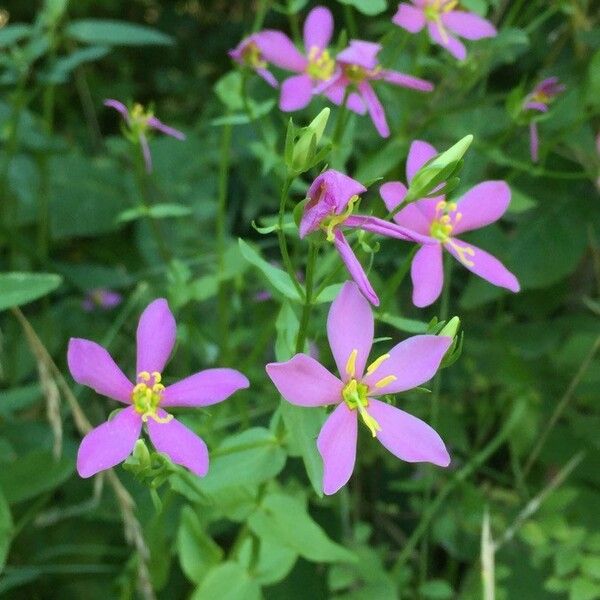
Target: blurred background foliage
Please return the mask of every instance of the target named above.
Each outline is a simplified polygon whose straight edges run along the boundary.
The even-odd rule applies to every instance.
[[[498,256],[519,278],[523,291],[514,297],[455,268],[449,294],[450,314],[460,314],[465,342],[460,360],[442,374],[438,428],[454,459],[449,471],[404,464],[361,440],[358,467],[348,489],[324,499],[311,487],[305,466],[311,455],[303,446],[321,423],[303,422],[294,430],[283,427],[278,397],[262,369],[297,329],[298,310],[271,279],[265,262],[278,259],[275,237],[262,235],[250,224],[272,225],[282,183],[282,150],[288,116],[277,111],[275,93],[255,77],[246,80],[250,112],[228,55],[265,7],[265,27],[294,31],[314,3],[304,1],[136,0],[9,2],[0,5],[0,131],[1,271],[41,274],[21,284],[0,273],[0,309],[32,301],[23,310],[33,330],[13,311],[0,317],[0,556],[4,563],[0,593],[11,598],[188,598],[374,598],[473,599],[496,599],[600,599],[600,409],[600,148],[600,34],[598,4],[590,0],[464,0],[463,5],[492,19],[501,31],[496,38],[469,44],[469,59],[463,64],[390,24],[396,3],[372,0],[329,1],[339,34],[384,42],[383,63],[437,83],[430,97],[384,86],[379,89],[394,134],[382,142],[367,118],[352,117],[340,148],[346,172],[361,181],[403,180],[406,154],[412,139],[424,139],[442,150],[470,132],[476,136],[461,176],[461,191],[484,179],[506,179],[514,196],[504,220],[468,238]],[[175,378],[214,365],[238,367],[253,385],[223,405],[177,416],[206,439],[212,458],[210,475],[201,481],[138,448],[124,470],[83,481],[73,471],[80,431],[77,424],[77,401],[94,426],[107,416],[106,400],[73,385],[64,365],[67,340],[73,335],[103,342],[127,373],[133,370],[136,317],[151,298],[166,295],[178,319],[178,343],[168,376]],[[106,97],[152,105],[160,119],[186,132],[186,143],[159,136],[151,142],[155,169],[144,188],[167,246],[167,257],[158,249],[141,205],[130,146],[120,135],[117,114],[101,106]],[[407,281],[397,292],[391,286],[410,249],[391,240],[365,240],[361,258],[376,250],[378,270],[369,274],[386,299],[377,315],[379,336],[401,337],[423,331],[440,308],[414,309]],[[521,102],[534,85],[546,76],[558,76],[568,87],[540,122],[541,163],[531,164]],[[125,298],[116,309],[83,311],[82,299],[97,288],[112,288]],[[328,303],[320,303],[314,312],[309,337],[326,362],[331,360],[323,331]],[[227,236],[224,262],[217,261],[215,221],[219,196],[227,198]],[[429,396],[416,392],[402,399],[410,412],[429,419]],[[217,317],[224,281],[231,325],[224,332]],[[293,120],[305,126],[326,103],[317,99]],[[375,184],[362,202],[383,216]],[[311,180],[309,175],[292,190],[299,202]],[[228,131],[232,134],[230,168],[223,171],[223,155],[229,153]],[[319,266],[323,273],[338,266],[333,257]],[[294,259],[301,268],[303,246],[296,243]],[[238,236],[253,244],[240,255]],[[271,299],[257,302],[257,293],[267,290]]]

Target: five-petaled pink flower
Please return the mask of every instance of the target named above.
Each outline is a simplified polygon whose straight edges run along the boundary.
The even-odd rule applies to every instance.
[[[339,227],[356,228],[393,238],[424,243],[429,243],[429,238],[395,224],[372,216],[352,214],[360,194],[366,192],[366,188],[360,183],[346,175],[335,170],[327,170],[317,177],[308,190],[308,199],[299,226],[299,237],[303,238],[310,233],[320,229],[326,232],[327,240],[333,243],[348,271],[366,298],[375,306],[379,306],[379,300],[362,267]]]
[[[305,407],[337,405],[324,424],[318,437],[317,446],[324,463],[323,490],[325,494],[333,494],[348,482],[355,465],[359,414],[373,436],[394,455],[408,462],[428,462],[444,467],[449,465],[450,457],[440,436],[422,420],[375,398],[383,395],[399,393],[417,387],[433,377],[452,341],[451,337],[428,335],[415,336],[398,344],[367,366],[374,336],[374,321],[371,309],[354,282],[346,282],[331,306],[327,323],[328,339],[341,379],[335,376],[317,361],[304,354],[298,354],[286,362],[266,365],[267,373],[284,399],[293,404]]]
[[[97,288],[88,291],[82,301],[82,308],[87,312],[91,312],[97,308],[107,310],[118,306],[122,301],[122,295],[112,290],[103,288]]]
[[[280,107],[282,111],[293,111],[302,109],[309,104],[313,94],[318,93],[335,73],[336,63],[328,51],[328,46],[332,38],[334,26],[333,17],[329,9],[319,6],[312,9],[305,20],[303,33],[306,56],[299,52],[289,38],[284,35],[285,43],[270,45],[263,53],[265,58],[271,63],[283,69],[298,73],[284,81],[281,88]]]
[[[377,130],[382,137],[388,137],[390,133],[386,118],[384,109],[371,84],[372,81],[384,80],[389,83],[423,92],[430,92],[435,88],[430,82],[402,73],[382,68],[378,61],[377,56],[382,48],[381,44],[358,40],[351,40],[349,46],[337,55],[337,60],[339,68],[332,80],[322,91],[335,104],[341,105],[346,97],[348,108],[362,115],[367,109]],[[352,95],[347,95],[348,87],[356,89],[360,98],[364,104],[356,106],[356,102],[348,102]]]
[[[171,137],[181,140],[185,140],[185,135],[184,133],[165,124],[155,117],[151,111],[144,110],[143,106],[138,103],[134,104],[131,111],[120,101],[113,99],[108,99],[104,101],[104,105],[118,111],[122,116],[126,123],[130,133],[135,141],[139,142],[141,147],[147,172],[152,172],[152,160],[147,135],[149,129],[159,131]]]
[[[565,91],[566,86],[559,83],[558,77],[550,77],[540,82],[526,98],[524,104],[524,109],[537,111],[545,114],[549,108],[549,104],[561,93]],[[537,163],[539,156],[539,135],[536,121],[532,120],[530,123],[530,151],[532,160]]]
[[[146,308],[140,318],[137,330],[136,384],[131,383],[115,363],[106,349],[92,341],[75,338],[70,339],[68,350],[68,366],[75,381],[128,406],[108,421],[89,432],[82,441],[77,455],[77,470],[81,477],[88,477],[119,464],[131,454],[145,422],[148,434],[155,448],[169,457],[172,462],[183,466],[199,476],[204,476],[208,470],[208,451],[204,441],[163,409],[170,407],[203,407],[223,401],[236,391],[250,386],[247,378],[238,371],[220,368],[204,370],[167,387],[162,384],[162,371],[175,344],[176,323],[165,299],[157,299]]]
[[[392,20],[397,25],[412,33],[418,33],[427,25],[429,34],[433,41],[447,50],[457,59],[462,60],[466,58],[466,49],[464,45],[456,36],[471,40],[477,40],[496,36],[497,32],[495,28],[489,21],[472,13],[455,9],[459,3],[455,0],[412,0],[412,4],[403,2],[399,4],[398,10]]]
[[[274,30],[265,30],[250,35],[242,40],[237,47],[228,52],[229,56],[239,65],[248,67],[253,70],[265,81],[273,88],[278,88],[278,82],[268,68],[269,61],[266,56],[273,56],[281,53],[284,55],[296,55],[297,51],[294,45],[285,34]]]
[[[442,249],[446,249],[451,254],[467,269],[493,284],[517,293],[520,288],[517,278],[494,257],[478,248],[458,239],[454,235],[483,227],[498,220],[505,212],[510,202],[510,189],[504,181],[486,181],[475,186],[456,202],[447,202],[444,195],[418,200],[409,204],[394,215],[394,219],[399,225],[429,237],[430,243],[420,248],[414,257],[411,267],[411,276],[413,284],[413,301],[416,306],[423,307],[430,305],[439,297],[443,284],[443,272]],[[423,141],[414,141],[409,151],[406,169],[408,183],[423,165],[438,154],[434,147]],[[393,211],[405,200],[407,187],[399,182],[388,182],[379,189],[388,210]]]

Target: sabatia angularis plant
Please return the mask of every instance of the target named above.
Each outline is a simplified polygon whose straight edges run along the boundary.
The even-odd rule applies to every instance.
[[[316,360],[305,354],[298,354],[286,362],[266,365],[267,373],[285,400],[298,406],[309,407],[337,405],[323,426],[317,440],[317,446],[324,465],[323,490],[325,494],[332,495],[347,483],[353,471],[356,458],[359,415],[373,437],[397,457],[408,462],[428,462],[444,467],[449,465],[450,457],[440,436],[425,422],[376,398],[380,396],[400,393],[419,386],[433,377],[452,342],[451,336],[418,335],[401,342],[366,367],[374,338],[374,320],[370,306],[354,282],[346,282],[331,306],[327,323],[328,340],[341,378],[336,377]]]
[[[77,469],[80,476],[88,477],[118,464],[127,458],[132,451],[144,424],[155,448],[169,457],[171,461],[187,468],[198,476],[206,475],[209,463],[208,450],[203,440],[163,409],[169,407],[204,407],[223,401],[236,391],[250,386],[247,378],[236,370],[225,368],[207,369],[166,387],[162,384],[162,371],[174,347],[176,336],[176,323],[165,299],[157,299],[147,306],[140,318],[137,330],[136,384],[131,383],[114,361],[106,349],[94,342],[85,339],[71,338],[68,349],[68,366],[75,381],[91,388],[98,393],[129,406],[90,432],[82,439],[77,458]]]

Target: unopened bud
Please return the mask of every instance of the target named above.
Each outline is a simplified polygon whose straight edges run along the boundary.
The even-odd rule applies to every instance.
[[[454,338],[459,330],[460,324],[460,320],[458,316],[455,316],[450,319],[440,331],[437,335],[450,337]]]

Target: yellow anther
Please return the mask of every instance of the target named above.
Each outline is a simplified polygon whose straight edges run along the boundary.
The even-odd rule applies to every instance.
[[[442,223],[446,224],[450,222],[451,221],[451,217],[447,214],[445,214],[438,220]]]
[[[255,42],[249,42],[246,46],[242,51],[242,59],[246,65],[255,69],[267,67],[267,62],[263,60],[261,52],[259,48]]]
[[[457,203],[455,202],[449,202],[447,206],[448,211],[453,212],[455,212],[457,209]]]
[[[334,229],[345,222],[351,215],[359,198],[357,195],[350,197],[346,210],[341,215],[331,215],[330,217],[326,217],[321,224],[321,226],[326,232],[326,240],[333,243],[335,239],[335,234]]]
[[[393,375],[390,375],[383,378],[375,383],[375,387],[379,389],[385,387],[390,384],[397,380],[397,377]]]
[[[469,267],[473,267],[475,263],[471,260],[466,257],[469,256],[474,256],[475,252],[472,247],[462,246],[458,244],[453,240],[449,239],[445,242],[450,246],[456,251],[458,260],[466,266]]]
[[[365,405],[359,404],[358,409],[362,419],[365,424],[369,429],[373,437],[376,437],[377,431],[381,431],[381,427],[379,424],[367,411]]]
[[[437,203],[435,208],[436,212],[437,213],[446,209],[447,205],[447,202],[443,200],[442,200]]]
[[[349,377],[354,377],[356,370],[356,361],[358,353],[358,349],[353,349],[347,361],[345,370]],[[357,381],[353,380],[355,385],[354,388],[356,388],[356,382]]]
[[[154,379],[154,382],[155,384],[160,383],[162,378],[161,373],[155,371],[151,374]]]
[[[149,381],[151,376],[149,372],[145,371],[141,371],[137,376],[137,379],[139,379],[146,382]]]
[[[156,422],[162,424],[170,422],[174,418],[173,415],[168,414],[164,417],[160,417],[154,412],[148,411],[141,416],[143,422],[147,422],[149,417]]]
[[[390,358],[390,354],[383,354],[370,364],[367,368],[367,375],[369,375],[376,371],[383,362]]]
[[[459,222],[462,219],[463,215],[462,213],[458,212],[457,212],[454,217],[455,223]]]

